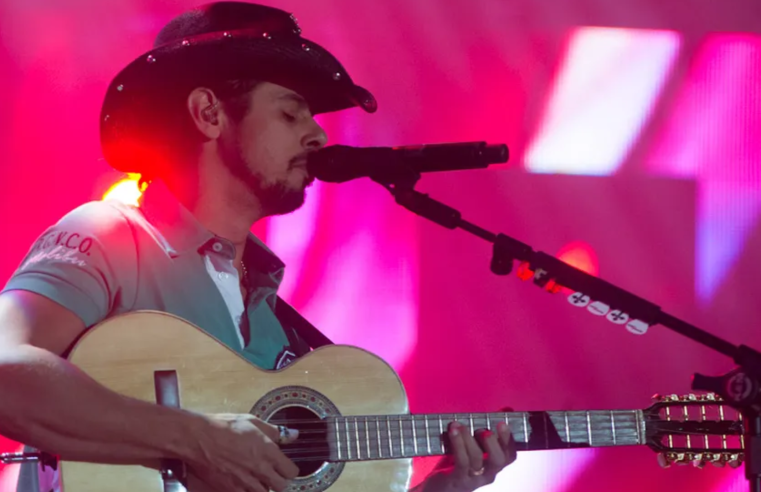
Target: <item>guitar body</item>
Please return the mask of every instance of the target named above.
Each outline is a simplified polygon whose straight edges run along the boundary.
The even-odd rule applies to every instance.
[[[175,377],[180,407],[200,413],[252,413],[265,420],[289,407],[302,407],[318,416],[404,414],[409,412],[405,390],[393,369],[379,358],[361,349],[344,346],[331,346],[318,349],[280,371],[262,371],[191,323],[168,314],[155,312],[137,312],[113,318],[95,327],[82,337],[70,355],[70,361],[101,384],[118,393],[150,402],[157,402],[156,371],[167,371]],[[402,492],[407,490],[411,476],[411,458],[322,465],[319,469],[306,471],[295,481],[290,490],[345,492]],[[139,466],[61,462],[60,467],[61,484],[65,492],[164,492],[164,484],[159,471]]]

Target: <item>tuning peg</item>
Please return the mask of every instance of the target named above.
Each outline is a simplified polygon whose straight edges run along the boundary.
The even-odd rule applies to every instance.
[[[700,469],[704,468],[706,463],[706,455],[699,453],[694,455],[692,460],[691,461],[693,467]]]
[[[733,453],[731,454],[727,454],[726,457],[727,464],[733,469],[737,468],[742,465],[743,455],[740,453]]]
[[[672,463],[671,461],[665,453],[658,453],[657,457],[657,461],[660,467],[665,469],[671,467]]]

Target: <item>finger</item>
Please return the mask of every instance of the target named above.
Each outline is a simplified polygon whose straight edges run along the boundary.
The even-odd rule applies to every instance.
[[[252,419],[252,423],[274,442],[278,444],[289,444],[294,442],[298,437],[299,431],[296,429],[289,428],[285,426],[279,426],[273,425],[258,419]]]
[[[484,469],[484,452],[476,440],[474,436],[464,431],[462,434],[464,444],[468,454],[469,460],[469,470],[476,472]]]
[[[456,422],[450,423],[448,434],[449,440],[451,447],[451,453],[454,463],[454,473],[461,476],[466,477],[470,468],[470,459],[464,440],[463,426]]]
[[[287,456],[283,452],[280,448],[275,445],[271,447],[267,447],[266,455],[274,470],[276,472],[286,480],[291,480],[297,477],[299,472],[298,466]]]
[[[501,470],[507,463],[505,453],[502,447],[497,434],[489,430],[485,430],[477,434],[478,440],[482,450],[486,452],[487,456],[485,465],[489,472],[495,474]]]
[[[500,423],[497,427],[497,432],[499,439],[500,446],[504,453],[505,457],[505,466],[510,464],[517,459],[517,446],[513,435],[508,425],[504,423]]]

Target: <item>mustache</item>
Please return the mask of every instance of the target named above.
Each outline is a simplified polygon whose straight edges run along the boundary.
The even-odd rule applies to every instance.
[[[305,167],[307,163],[307,159],[310,152],[304,152],[292,158],[289,162],[289,168],[293,169],[295,167]]]

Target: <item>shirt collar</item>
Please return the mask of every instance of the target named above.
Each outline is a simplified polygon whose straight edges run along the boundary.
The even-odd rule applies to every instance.
[[[234,247],[230,241],[217,236],[203,226],[193,215],[172,193],[163,181],[155,180],[146,189],[140,199],[140,209],[146,218],[163,235],[161,243],[168,255],[175,257],[190,253],[204,253],[211,250],[234,258]],[[246,245],[244,261],[251,267],[281,280],[285,264],[258,238],[249,232]]]

